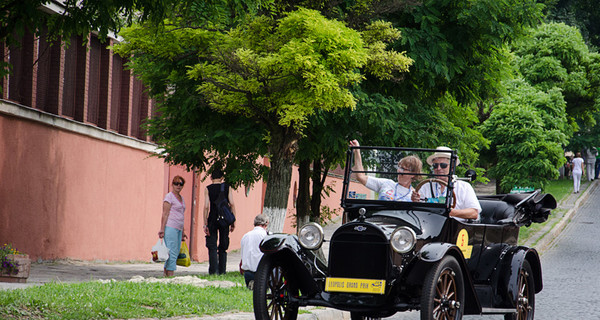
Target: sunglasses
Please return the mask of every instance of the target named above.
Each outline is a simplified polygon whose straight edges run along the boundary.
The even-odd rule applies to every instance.
[[[447,163],[433,163],[432,166],[433,169],[438,169],[436,168],[441,167],[443,169],[447,168],[449,164]]]
[[[182,182],[173,182],[173,185],[178,186],[184,186],[184,183]]]

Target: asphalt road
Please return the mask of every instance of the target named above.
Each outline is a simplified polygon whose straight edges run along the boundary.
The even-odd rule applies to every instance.
[[[600,274],[599,270],[600,260],[599,230],[600,224],[599,218],[600,212],[600,187],[595,183],[588,192],[587,201],[582,203],[565,229],[560,233],[543,253],[542,258],[544,288],[537,297],[536,319],[550,320],[567,319],[600,319],[600,310],[597,306],[600,301]]]

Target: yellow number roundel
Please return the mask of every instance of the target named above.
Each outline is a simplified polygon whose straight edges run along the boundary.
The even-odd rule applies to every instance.
[[[459,247],[462,252],[465,259],[469,259],[471,256],[472,252],[472,248],[473,246],[468,245],[469,241],[469,237],[468,233],[466,229],[462,229],[459,233],[457,238],[456,245]]]

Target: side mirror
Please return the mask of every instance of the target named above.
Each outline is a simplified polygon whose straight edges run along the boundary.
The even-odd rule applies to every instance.
[[[467,178],[471,181],[475,181],[477,177],[477,174],[475,170],[471,169],[470,169],[465,172],[466,179]]]

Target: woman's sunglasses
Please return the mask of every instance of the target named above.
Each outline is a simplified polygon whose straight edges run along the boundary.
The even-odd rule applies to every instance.
[[[184,186],[184,183],[182,182],[173,182],[173,185],[178,186]]]
[[[447,168],[449,164],[447,163],[433,163],[432,166],[433,169],[438,169],[436,168],[441,167],[443,169]]]

